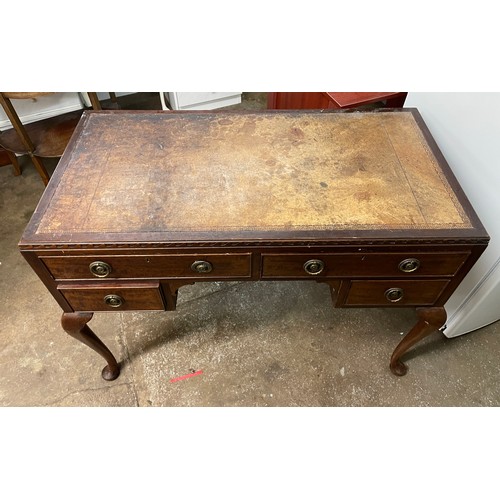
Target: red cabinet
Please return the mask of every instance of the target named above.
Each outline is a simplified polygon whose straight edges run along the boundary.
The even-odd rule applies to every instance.
[[[370,103],[383,102],[385,107],[391,108],[399,108],[403,107],[407,94],[403,92],[300,92],[270,92],[268,95],[268,109],[347,109]]]

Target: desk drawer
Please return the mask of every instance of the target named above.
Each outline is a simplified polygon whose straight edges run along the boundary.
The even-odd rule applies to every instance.
[[[165,310],[164,302],[158,281],[149,283],[121,284],[115,284],[107,286],[99,285],[59,285],[58,289],[64,296],[75,311],[119,311],[142,310]]]
[[[348,306],[419,306],[432,305],[437,301],[441,294],[449,283],[450,280],[352,280],[346,296],[341,306]]]
[[[88,256],[46,256],[41,258],[55,279],[106,279],[182,278],[223,278],[227,277],[241,278],[250,276],[251,262],[251,253],[238,253],[236,254],[190,254],[168,255],[145,255],[123,256],[100,255]]]
[[[470,252],[436,253],[410,252],[406,253],[392,253],[324,254],[320,253],[310,254],[268,254],[262,256],[262,278],[304,278],[341,277],[400,277],[431,276],[452,276],[457,272],[468,257]]]

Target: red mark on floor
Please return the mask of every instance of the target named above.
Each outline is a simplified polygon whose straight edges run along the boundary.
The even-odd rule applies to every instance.
[[[202,374],[203,372],[202,370],[198,370],[198,371],[181,376],[176,378],[170,379],[171,384],[172,383],[176,382]]]

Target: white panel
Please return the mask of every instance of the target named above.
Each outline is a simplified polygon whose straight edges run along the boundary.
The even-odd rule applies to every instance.
[[[110,96],[109,92],[97,92],[97,97],[98,95],[99,100],[105,100],[110,98]],[[121,96],[133,94],[135,92],[115,92],[116,96],[119,97]]]
[[[241,92],[169,92],[169,99],[173,109],[197,109],[202,110],[215,109],[241,103]]]
[[[231,92],[181,92],[177,93],[178,97],[178,102],[180,106],[185,107],[190,106],[196,104],[219,100],[236,95],[239,93]]]
[[[496,264],[500,255],[500,93],[414,93],[410,92],[404,106],[418,108],[438,145],[491,237],[489,247],[466,277],[445,306],[449,317],[445,334],[450,337],[456,336],[473,330],[500,319],[500,288],[496,283],[500,278]],[[498,304],[495,308],[491,309],[491,304]]]
[[[452,314],[447,323],[447,331],[445,332],[448,337],[454,337],[477,329],[492,323],[499,319],[500,277],[500,259],[487,276],[471,293],[459,306]]]
[[[83,108],[83,104],[78,92],[72,93],[55,93],[51,95],[38,97],[37,99],[19,99],[11,100],[20,118],[23,123],[29,123],[79,109]],[[0,130],[13,128],[0,105]]]
[[[13,99],[12,102],[20,118],[23,123],[28,123],[84,108],[82,99],[85,100],[87,105],[90,106],[90,100],[85,99],[85,96],[77,92],[62,93],[60,92],[51,95],[43,96],[33,99]],[[6,129],[13,128],[0,105],[0,131]],[[109,93],[105,92],[98,92],[99,99],[109,99]],[[116,95],[119,96],[131,94],[131,92],[117,92]]]

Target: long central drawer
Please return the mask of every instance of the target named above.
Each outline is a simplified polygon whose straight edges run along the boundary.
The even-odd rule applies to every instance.
[[[119,279],[124,278],[128,279],[161,278],[223,278],[227,277],[236,278],[242,278],[249,277],[251,272],[251,253],[235,253],[233,254],[187,254],[115,256],[107,255],[81,256],[42,256],[42,260],[54,278],[58,280],[71,279],[93,279],[100,278]]]
[[[348,253],[328,253],[266,254],[262,255],[262,277],[271,279],[276,278],[313,278],[332,277],[393,277],[454,276],[469,256],[470,252],[441,252],[425,253],[421,252],[367,253],[358,254]]]

